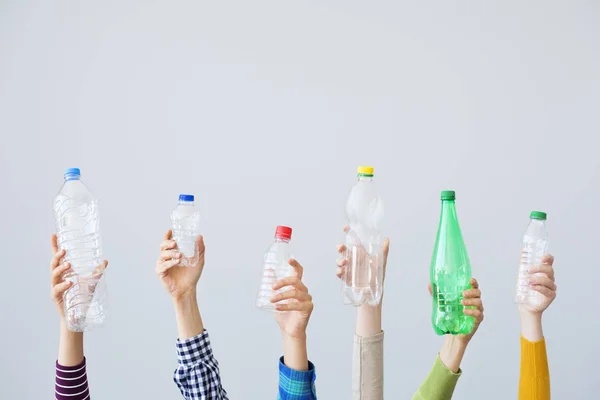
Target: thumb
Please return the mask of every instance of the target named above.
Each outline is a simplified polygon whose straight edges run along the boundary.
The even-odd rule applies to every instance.
[[[428,285],[428,291],[430,295],[431,297],[432,295],[432,286],[430,282]]]
[[[203,238],[203,236],[199,234],[196,240],[196,245],[198,248],[199,253],[203,253],[205,250],[205,246]]]

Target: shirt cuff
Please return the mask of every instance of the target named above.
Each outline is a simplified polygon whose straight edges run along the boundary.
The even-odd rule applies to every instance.
[[[299,371],[291,369],[284,364],[284,357],[282,356],[279,361],[279,383],[280,395],[284,395],[288,397],[281,396],[282,399],[316,399],[316,392],[314,384],[316,377],[315,368],[314,364],[308,361],[308,371]]]
[[[59,400],[68,399],[73,400],[88,399],[89,393],[86,370],[86,360],[85,357],[80,364],[75,366],[62,366],[56,360],[55,398]]]
[[[194,337],[183,340],[177,339],[176,345],[178,361],[179,365],[187,367],[200,363],[206,362],[213,359],[213,353],[208,333],[205,329],[202,333]]]
[[[539,379],[549,379],[549,371],[547,357],[546,343],[544,338],[536,342],[532,342],[521,336],[521,371],[530,371]]]

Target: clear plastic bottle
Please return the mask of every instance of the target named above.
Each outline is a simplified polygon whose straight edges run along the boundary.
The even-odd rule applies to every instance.
[[[543,256],[548,253],[548,234],[546,226],[547,213],[539,211],[532,211],[530,214],[530,221],[523,237],[518,277],[516,288],[515,302],[519,304],[527,304],[533,306],[539,305],[544,299],[543,295],[538,292],[531,289],[528,284],[529,270],[530,267],[541,264]]]
[[[97,200],[81,180],[81,174],[79,168],[70,168],[65,171],[63,185],[53,202],[59,249],[66,251],[64,259],[71,264],[71,269],[64,274],[64,279],[73,283],[64,295],[64,307],[66,323],[69,330],[77,332],[82,332],[103,324],[106,317],[107,309],[107,302],[106,279],[104,275],[99,219],[98,204]]]
[[[256,302],[256,306],[262,310],[271,311],[275,311],[274,304],[270,302],[271,297],[283,289],[280,289],[276,291],[271,288],[276,281],[289,276],[293,273],[293,269],[288,262],[291,256],[290,246],[290,242],[292,234],[292,229],[286,226],[277,226],[275,234],[275,239],[264,255],[264,261],[261,282]]]
[[[172,228],[172,238],[176,241],[178,249],[182,256],[180,266],[189,266],[193,267],[197,265],[199,260],[199,251],[196,240],[199,233],[200,214],[196,209],[194,201],[194,195],[186,194],[179,194],[179,202],[171,214]]]
[[[383,217],[384,211],[382,201],[377,191],[373,178],[374,168],[362,166],[358,168],[358,181],[352,189],[348,198],[346,207],[349,229],[346,235],[346,258],[347,262],[342,279],[342,290],[345,303],[359,306],[365,303],[374,306],[380,303],[383,293],[383,257],[382,238],[379,231],[379,224]]]

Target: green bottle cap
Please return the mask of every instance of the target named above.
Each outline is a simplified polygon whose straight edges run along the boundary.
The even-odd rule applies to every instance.
[[[455,200],[455,191],[450,190],[446,190],[441,192],[441,200]]]
[[[530,218],[533,219],[541,220],[545,220],[547,219],[547,215],[545,212],[539,211],[532,211],[530,214]]]

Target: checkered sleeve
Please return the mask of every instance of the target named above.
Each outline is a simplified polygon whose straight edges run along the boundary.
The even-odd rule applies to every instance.
[[[315,382],[316,378],[315,367],[310,361],[308,371],[297,371],[291,369],[285,365],[283,357],[281,357],[279,364],[279,391],[278,400],[317,400]]]
[[[229,400],[228,395],[222,386],[221,381],[218,362],[214,357],[207,331],[205,330],[201,334],[183,341],[177,340],[178,367],[174,373],[174,380],[186,400]]]

